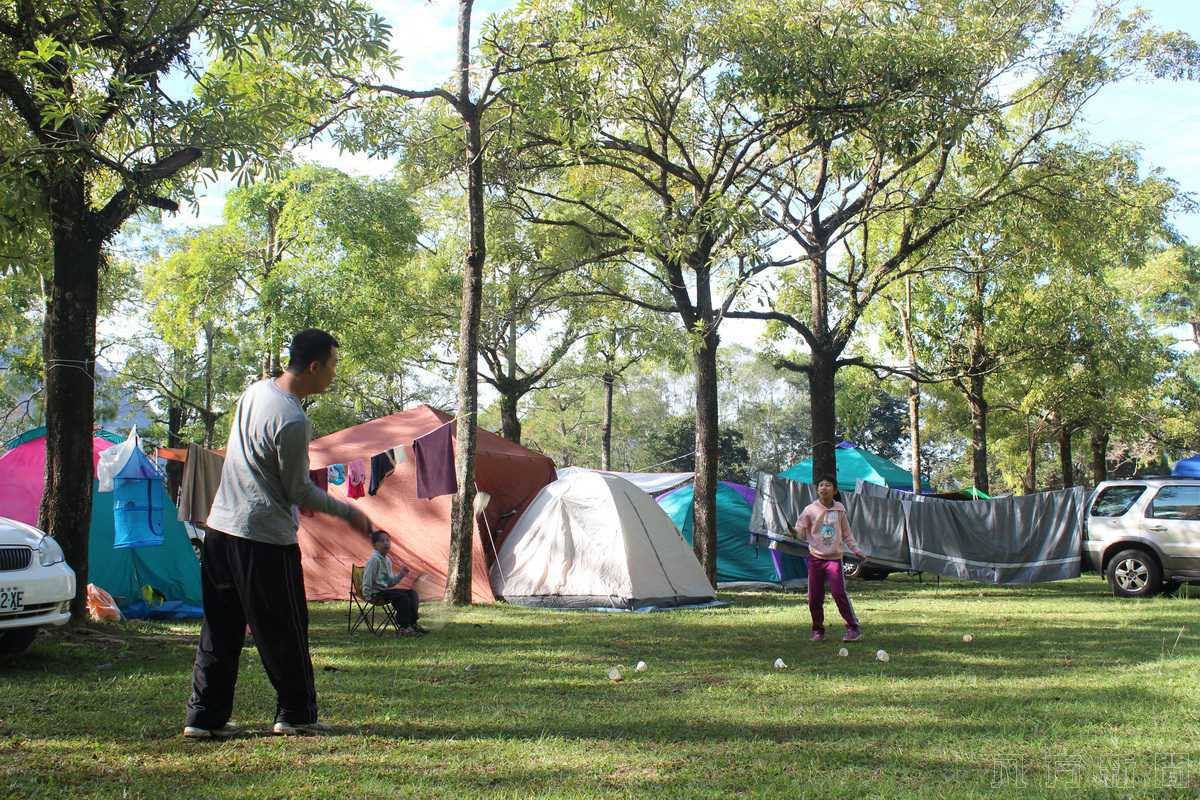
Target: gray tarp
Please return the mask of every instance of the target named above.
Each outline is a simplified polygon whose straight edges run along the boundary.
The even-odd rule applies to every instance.
[[[758,473],[755,497],[749,528],[751,544],[757,546],[765,544],[768,548],[789,555],[807,558],[808,550],[806,543],[794,536],[791,530],[803,509],[816,498],[815,486],[786,479],[766,473]]]
[[[1081,533],[1087,493],[1081,486],[1072,489],[982,501],[954,502],[904,502],[913,569],[935,572],[942,575],[996,584],[1026,584],[1079,577],[1081,570]]]
[[[874,563],[904,569],[911,569],[910,541],[907,533],[907,524],[903,504],[892,500],[855,493],[842,492],[843,501],[847,508],[852,531],[861,548]]]
[[[801,556],[807,556],[807,545],[791,536],[790,531],[803,509],[817,499],[815,486],[764,473],[757,475],[756,492],[750,527],[755,543],[764,538],[770,542],[769,547]],[[841,496],[854,536],[865,553],[877,563],[902,569],[909,569],[910,558],[903,511],[898,502],[872,497],[861,497],[852,492],[842,492]]]
[[[996,584],[1022,584],[1074,578],[1080,574],[1081,530],[1087,492],[1081,488],[999,499],[959,502],[913,495],[860,481],[857,493],[841,492],[853,533],[867,556],[881,564]],[[774,548],[798,548],[802,555],[807,550],[788,533],[804,507],[815,499],[815,487],[760,472],[750,526],[752,535],[771,541]]]

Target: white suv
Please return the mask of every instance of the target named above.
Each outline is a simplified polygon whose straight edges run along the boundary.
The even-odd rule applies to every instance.
[[[1177,588],[1181,583],[1200,582],[1200,479],[1149,478],[1101,482],[1091,496],[1083,537],[1083,559],[1085,567],[1105,575],[1116,595],[1126,597],[1147,597]]]
[[[65,624],[70,618],[70,602],[75,593],[75,573],[65,562],[62,549],[55,540],[33,527],[11,519],[0,517],[0,655],[11,655],[23,653],[33,641],[40,626]]]

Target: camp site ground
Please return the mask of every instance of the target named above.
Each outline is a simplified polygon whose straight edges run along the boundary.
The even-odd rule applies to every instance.
[[[55,631],[38,639],[28,658],[3,667],[0,701],[0,783],[5,797],[446,797],[861,797],[868,782],[874,797],[1192,797],[1200,783],[1200,750],[1192,734],[1200,716],[1194,678],[1199,660],[1194,594],[1120,602],[1094,577],[1027,587],[994,587],[893,575],[883,582],[853,582],[850,591],[867,636],[839,658],[837,641],[810,644],[803,596],[776,592],[720,593],[731,605],[722,610],[620,614],[484,605],[466,608],[429,636],[413,640],[345,633],[345,603],[311,603],[313,652],[321,714],[337,731],[322,738],[280,740],[266,734],[275,698],[252,648],[243,655],[236,718],[254,733],[222,743],[188,742],[179,735],[198,623],[138,621]],[[623,668],[622,682],[607,679],[612,667]]]

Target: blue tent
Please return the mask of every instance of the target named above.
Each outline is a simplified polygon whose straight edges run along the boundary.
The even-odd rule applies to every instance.
[[[1200,478],[1200,453],[1178,461],[1175,465],[1171,475],[1176,477]]]
[[[751,544],[749,529],[754,494],[751,488],[719,480],[716,494],[717,516],[717,584],[745,583],[786,583],[799,579],[806,579],[807,572],[802,558],[779,553]],[[693,506],[694,486],[688,485],[660,496],[657,500],[688,543],[692,544],[694,515]]]
[[[843,491],[855,491],[858,480],[905,491],[912,491],[911,473],[893,462],[857,446],[851,442],[843,441],[836,446],[835,454],[838,488]],[[780,477],[810,484],[814,482],[812,458],[809,458],[780,473]],[[922,490],[930,490],[928,483],[922,482]]]

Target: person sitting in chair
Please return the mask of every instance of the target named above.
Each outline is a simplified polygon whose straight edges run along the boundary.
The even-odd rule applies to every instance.
[[[429,632],[418,623],[419,596],[415,590],[394,588],[409,572],[408,566],[402,566],[396,573],[392,572],[388,555],[390,548],[390,536],[386,531],[378,530],[371,534],[372,544],[375,551],[368,560],[364,568],[362,585],[364,598],[371,602],[381,601],[390,603],[394,609],[400,635],[424,634]]]

